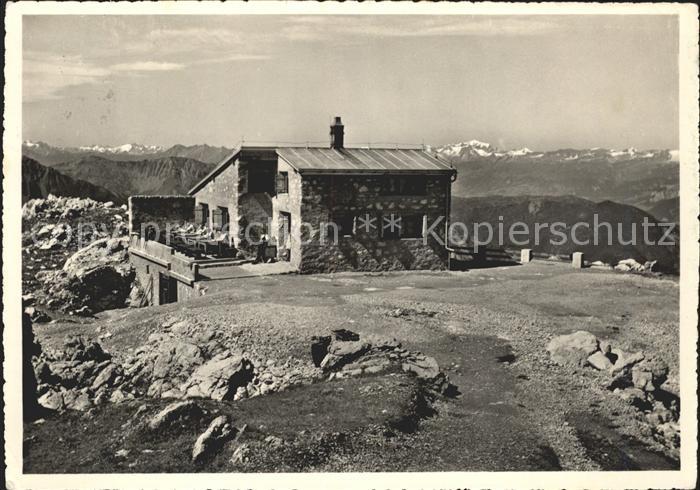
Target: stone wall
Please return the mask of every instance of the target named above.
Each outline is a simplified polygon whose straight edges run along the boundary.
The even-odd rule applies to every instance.
[[[141,234],[142,228],[149,224],[155,225],[163,237],[167,227],[174,227],[194,222],[194,216],[195,198],[190,196],[129,196],[129,232]]]
[[[148,299],[150,305],[157,305],[161,303],[159,282],[162,274],[175,279],[178,295],[177,301],[185,300],[199,295],[200,291],[195,281],[197,277],[197,268],[193,260],[176,251],[172,247],[150,240],[146,240],[135,235],[131,236],[129,250],[129,260],[135,270],[136,277],[141,288],[145,291],[151,283]]]
[[[238,215],[238,185],[239,181],[238,168],[238,160],[229,165],[197,192],[193,195],[197,204],[207,204],[209,208],[209,221],[208,225],[211,230],[213,210],[219,207],[228,208],[230,221],[229,226],[229,236],[234,237],[234,243],[238,245],[235,239],[238,235],[238,221],[236,218]]]
[[[301,231],[302,176],[283,160],[279,158],[278,165],[278,172],[287,172],[288,178],[288,192],[275,195],[272,200],[273,208],[270,234],[271,238],[271,242],[277,245],[279,254],[288,244],[290,252],[290,264],[297,268],[301,265],[301,243],[300,243]],[[280,212],[289,213],[291,220],[291,228],[288,239],[280,229]]]
[[[442,244],[430,236],[425,240],[421,238],[383,239],[380,231],[382,215],[423,215],[429,227],[437,220],[442,220],[433,230],[444,244],[446,218],[449,214],[450,176],[426,176],[426,195],[398,196],[381,194],[383,176],[331,176],[307,175],[302,177],[302,189],[301,216],[304,222],[311,224],[300,229],[302,245],[299,270],[303,273],[328,272],[352,270],[369,271],[394,270],[445,269],[447,265],[447,254]],[[332,243],[321,230],[323,223],[331,222],[340,214],[376,218],[375,227],[368,230],[357,227],[354,236],[340,237],[336,243]]]
[[[171,275],[168,267],[134,254],[130,254],[130,261],[134,268],[137,280],[140,287],[145,291],[150,281],[151,287],[148,296],[148,305],[160,305],[160,299],[159,294],[160,290],[159,283],[161,275]],[[184,301],[201,295],[199,283],[194,283],[193,286],[177,280],[177,288],[178,302]]]

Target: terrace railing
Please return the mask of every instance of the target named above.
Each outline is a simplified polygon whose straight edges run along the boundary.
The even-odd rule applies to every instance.
[[[147,240],[135,234],[131,235],[129,251],[134,254],[156,263],[168,269],[170,273],[170,275],[181,281],[191,285],[196,279],[198,271],[198,265],[195,260],[177,251],[172,247],[153,240]]]

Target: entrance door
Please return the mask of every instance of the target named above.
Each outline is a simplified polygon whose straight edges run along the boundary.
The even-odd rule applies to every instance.
[[[229,223],[230,221],[228,209],[229,208],[223,207],[221,209],[220,207],[222,214],[222,230],[226,232],[227,234],[229,231]]]
[[[177,302],[177,280],[163,273],[159,273],[159,304],[165,304]]]
[[[291,214],[286,212],[280,212],[279,219],[279,241],[280,259],[282,260],[289,261],[291,257]]]

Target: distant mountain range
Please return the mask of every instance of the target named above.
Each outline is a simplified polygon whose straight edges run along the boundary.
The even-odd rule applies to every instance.
[[[47,167],[28,157],[22,157],[22,203],[32,199],[45,198],[50,194],[61,196],[88,198],[103,202],[110,201],[116,202],[120,201],[119,197],[103,187],[91,183],[83,180],[74,179],[51,168]]]
[[[227,156],[231,154],[232,150],[228,148],[211,146],[207,144],[187,146],[178,144],[168,148],[152,145],[128,144],[116,146],[101,146],[97,145],[76,147],[67,147],[55,146],[42,142],[24,141],[22,148],[22,154],[38,161],[47,166],[73,161],[90,156],[98,156],[106,159],[124,161],[129,161],[149,159],[157,159],[167,157],[180,157],[192,159],[211,164],[218,164]]]
[[[108,159],[100,156],[90,155],[77,160],[54,164],[51,168],[74,179],[80,179],[108,189],[118,197],[119,201],[126,201],[130,195],[161,195],[184,194],[212,170],[215,165],[188,158],[169,156],[140,160],[124,161]]]
[[[475,140],[464,142],[436,147],[426,147],[427,151],[438,155],[444,159],[456,163],[486,159],[490,161],[535,161],[540,160],[551,163],[559,163],[563,161],[594,162],[604,161],[610,163],[623,161],[638,160],[663,161],[678,162],[678,150],[639,150],[632,148],[621,150],[595,148],[579,150],[575,149],[564,149],[543,152],[533,151],[528,148],[509,150],[500,150],[488,143]]]
[[[633,206],[607,201],[597,203],[573,196],[489,196],[469,198],[452,197],[452,222],[463,222],[473,240],[473,223],[489,223],[493,231],[493,246],[501,245],[498,238],[498,226],[502,223],[504,239],[502,245],[512,249],[530,248],[535,251],[550,254],[569,254],[575,251],[583,252],[587,261],[598,260],[613,264],[622,259],[633,258],[641,263],[656,260],[662,271],[677,271],[679,266],[679,245],[658,245],[667,229],[657,226],[649,228],[648,237],[651,244],[645,243],[642,225],[645,218],[651,223],[656,223],[655,217]],[[514,243],[509,239],[508,231],[515,222],[525,223],[530,234],[513,235]],[[547,226],[537,232],[535,224],[550,224],[560,222],[567,226],[558,225],[557,230],[565,233],[567,239],[564,244],[555,230]],[[572,226],[579,222],[588,224],[576,228],[575,237],[579,244],[572,241]],[[479,238],[482,242],[489,240],[485,227],[479,230]],[[677,227],[672,237],[663,240],[679,242]],[[594,231],[598,222],[598,245],[594,244]],[[631,245],[632,227],[636,227],[634,245]],[[610,230],[601,222],[611,224]],[[539,234],[539,243],[536,242],[535,233]]]
[[[453,197],[494,196],[571,195],[597,202],[608,200],[635,206],[663,220],[677,222],[679,214],[678,196],[679,182],[678,152],[673,150],[639,150],[632,148],[621,150],[597,148],[579,150],[569,149],[541,152],[528,149],[501,150],[488,143],[473,140],[439,147],[428,147],[427,151],[454,166],[458,171],[458,177],[452,188]],[[70,177],[83,180],[104,188],[123,200],[131,194],[144,194],[184,192],[233,151],[229,148],[204,145],[162,147],[147,145],[129,144],[111,147],[89,146],[66,148],[39,142],[24,141],[23,154]]]
[[[458,170],[458,177],[452,188],[453,195],[463,197],[485,196],[572,195],[595,201],[611,200],[636,206],[648,212],[663,210],[664,219],[677,222],[679,210],[675,205],[679,187],[679,164],[677,151],[663,150],[614,150],[598,148],[582,150],[568,149],[544,152],[535,152],[525,148],[516,150],[504,151],[495,148],[487,143],[474,140],[427,150],[439,158],[452,164]]]

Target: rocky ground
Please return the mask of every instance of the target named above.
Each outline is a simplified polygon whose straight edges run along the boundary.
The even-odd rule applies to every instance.
[[[103,203],[88,199],[50,196],[46,199],[33,199],[24,204],[22,212],[22,253],[23,267],[22,288],[25,301],[31,308],[30,313],[34,321],[46,322],[63,315],[78,315],[87,316],[107,309],[120,308],[128,304],[134,281],[134,273],[128,262],[128,219],[126,206],[117,207],[110,203]]]
[[[274,471],[532,470],[665,469],[678,468],[678,281],[590,269],[576,272],[562,263],[534,262],[527,265],[460,272],[267,276],[234,281],[210,281],[206,296],[185,303],[146,308],[104,311],[91,318],[76,316],[33,325],[42,353],[34,359],[40,403],[45,407],[39,420],[25,424],[25,472]]]

